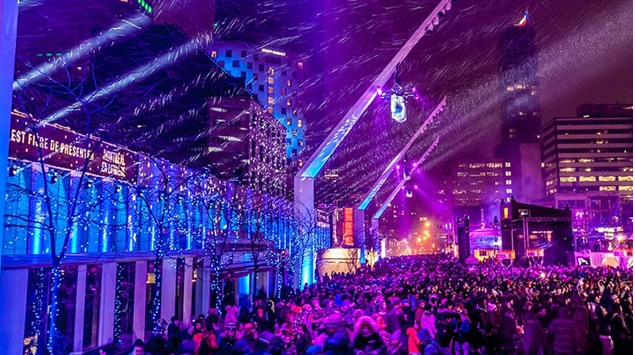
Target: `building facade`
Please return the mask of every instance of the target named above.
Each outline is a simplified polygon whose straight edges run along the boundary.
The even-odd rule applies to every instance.
[[[220,175],[238,177],[240,181],[259,193],[272,195],[282,198],[286,195],[286,149],[285,144],[286,128],[270,114],[257,102],[250,98],[226,98],[221,97],[210,99],[209,120],[211,134],[208,138],[207,158],[215,167]]]
[[[268,294],[278,292],[282,281],[282,272],[274,281],[271,259],[261,254],[257,275],[249,247],[251,239],[258,235],[258,242],[270,251],[290,249],[292,241],[292,205],[287,201],[235,183],[218,180],[211,174],[175,164],[104,142],[90,153],[85,150],[86,137],[60,125],[46,124],[38,127],[38,137],[29,129],[32,118],[14,110],[12,119],[7,191],[7,201],[5,205],[1,289],[3,299],[14,300],[3,305],[3,313],[8,314],[15,344],[2,344],[15,349],[32,341],[43,346],[49,329],[47,310],[51,307],[52,257],[66,251],[61,264],[62,284],[58,293],[58,329],[66,338],[75,353],[106,345],[123,349],[136,339],[148,339],[154,327],[152,311],[158,309],[158,318],[166,320],[175,315],[185,321],[217,304],[218,294],[240,305],[248,302],[254,286],[263,287]],[[160,300],[154,297],[159,286],[161,290]],[[214,264],[212,255],[217,255],[219,263]],[[209,243],[216,246],[210,253]],[[9,313],[6,307],[18,310]]]
[[[543,157],[543,176],[547,198],[560,199],[561,194],[571,195],[583,194],[578,200],[589,201],[584,203],[586,210],[595,196],[608,195],[619,195],[621,202],[620,220],[625,230],[632,230],[633,170],[633,132],[632,105],[586,105],[578,108],[579,117],[559,117],[552,120],[543,127],[542,143]]]
[[[535,33],[529,23],[528,13],[522,20],[505,30],[499,42],[500,61],[499,68],[499,78],[502,97],[502,128],[501,137],[502,145],[506,147],[516,146],[521,143],[538,142],[540,133],[541,121],[538,91],[538,70],[537,51]]]
[[[286,152],[287,158],[293,159],[298,157],[306,144],[304,130],[306,125],[301,97],[302,83],[304,79],[304,63],[296,58],[293,54],[248,44],[244,42],[214,42],[209,49],[210,56],[222,67],[234,77],[243,78],[245,82],[245,87],[253,93],[270,114],[287,128],[286,143]]]
[[[540,174],[540,147],[539,143],[541,123],[539,92],[537,48],[535,33],[529,22],[529,16],[527,12],[520,21],[504,31],[499,41],[499,81],[501,96],[501,142],[497,149],[497,157],[511,162],[516,199],[530,201],[542,198]]]
[[[494,159],[488,160],[475,160],[459,162],[450,168],[443,182],[439,193],[443,198],[448,200],[456,207],[469,207],[501,203],[501,199],[506,199],[514,195],[512,165],[509,161]]]

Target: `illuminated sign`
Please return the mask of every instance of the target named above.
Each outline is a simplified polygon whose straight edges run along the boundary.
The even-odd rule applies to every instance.
[[[25,116],[12,115],[9,148],[9,156],[16,159],[37,162],[41,156],[46,165],[72,170],[82,169],[87,159],[89,160],[86,172],[91,174],[110,177],[123,180],[136,180],[136,163],[138,159],[137,154],[121,147],[100,141],[97,137],[91,137],[88,143],[85,135],[79,134],[61,126],[41,123],[36,125],[36,121]],[[37,133],[32,129],[37,126]]]
[[[273,50],[263,48],[261,51],[263,52],[261,53],[271,54],[273,55],[285,57],[286,55],[286,53]]]
[[[353,235],[353,208],[344,208],[343,234],[343,245],[348,246],[354,246]]]

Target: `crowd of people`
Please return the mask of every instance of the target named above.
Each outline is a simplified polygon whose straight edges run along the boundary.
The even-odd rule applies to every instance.
[[[131,354],[262,355],[417,355],[523,354],[528,355],[620,355],[633,353],[632,271],[612,268],[554,267],[514,268],[491,262],[467,266],[446,255],[429,255],[392,258],[377,263],[373,269],[363,268],[354,273],[325,276],[315,284],[299,290],[286,289],[280,298],[266,296],[261,289],[250,308],[228,305],[221,310],[211,308],[207,316],[201,315],[191,324],[183,324],[174,316],[166,332],[151,339],[147,344],[136,342]]]

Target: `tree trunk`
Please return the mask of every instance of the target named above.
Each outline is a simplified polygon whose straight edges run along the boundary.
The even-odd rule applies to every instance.
[[[61,269],[59,261],[54,261],[52,271],[51,303],[49,318],[48,348],[51,349],[53,348],[53,343],[54,335],[58,329],[56,324],[59,307],[58,304],[58,295],[61,283]]]
[[[154,307],[152,312],[153,330],[155,333],[161,330],[160,329],[158,322],[159,318],[160,320],[161,308],[162,270],[160,267],[162,262],[161,258],[157,258],[154,262],[154,268],[155,286],[156,288],[153,297],[153,307]]]

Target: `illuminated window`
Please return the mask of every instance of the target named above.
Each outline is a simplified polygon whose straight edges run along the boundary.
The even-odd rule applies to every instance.
[[[582,182],[594,182],[596,181],[596,177],[594,176],[581,176],[580,178],[579,176],[579,181]]]
[[[512,91],[515,89],[511,86],[507,86],[506,90],[511,92]]]
[[[633,170],[633,168],[631,167],[626,167],[621,169],[623,170],[621,171],[628,172],[632,172]]]
[[[512,184],[512,180],[506,180],[506,185],[511,185]]]
[[[267,72],[269,76],[270,75],[273,75],[274,73],[274,68],[270,67],[269,67]]]
[[[509,194],[513,193],[512,192],[512,189],[506,189],[506,193]]]
[[[291,126],[292,122],[292,119],[288,118],[286,122],[287,126]]]
[[[293,129],[292,131],[292,135],[295,136],[297,136],[297,129]]]
[[[618,179],[618,181],[633,181],[633,176],[619,176]]]
[[[299,119],[297,122],[297,126],[298,128],[302,128],[303,126],[303,120]]]
[[[291,79],[288,79],[287,82],[287,86],[290,87],[292,86],[291,81]]]
[[[517,89],[523,89],[523,85],[521,84],[516,84],[515,87]]]
[[[511,171],[506,171],[505,174],[505,176],[511,176]]]
[[[585,158],[582,158],[578,159],[578,162],[583,163],[590,163],[594,162],[594,159]]]
[[[303,145],[303,141],[302,140],[298,140],[298,146],[302,147]]]
[[[272,77],[268,77],[268,81],[267,79],[268,84],[274,84],[274,78]]]
[[[575,172],[576,170],[576,168],[562,168],[561,167],[560,172]]]
[[[298,67],[301,71],[303,68],[303,62],[298,62]]]
[[[286,102],[287,106],[291,106],[291,99],[287,99],[287,104]]]
[[[619,191],[633,191],[633,186],[619,186]]]
[[[599,175],[598,180],[602,182],[607,182],[616,181],[616,180],[615,176],[600,176]]]
[[[616,187],[614,186],[600,186],[599,191],[616,191]]]
[[[505,165],[505,167],[511,167],[511,163],[510,162],[506,162]]]
[[[267,93],[270,94],[274,94],[274,88],[270,86],[269,88],[268,86]]]
[[[217,58],[218,54],[217,51],[212,51],[211,53],[211,57],[213,58]]]
[[[274,104],[274,98],[270,96],[269,96],[267,100],[268,104]]]
[[[576,177],[560,177],[560,182],[576,182]]]
[[[273,107],[269,107],[267,110],[268,113],[273,114]]]

